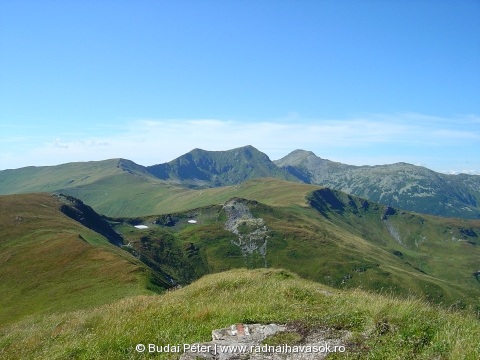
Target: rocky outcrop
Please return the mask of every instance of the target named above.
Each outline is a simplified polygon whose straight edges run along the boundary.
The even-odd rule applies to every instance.
[[[264,359],[277,360],[324,359],[331,352],[346,352],[345,341],[348,336],[349,332],[338,332],[334,333],[328,330],[317,330],[303,335],[284,325],[270,324],[266,325],[258,324],[236,324],[229,327],[212,331],[212,341],[203,343],[184,345],[185,352],[181,355],[180,360],[195,360],[202,359],[221,360],[246,359],[255,360]],[[272,338],[277,334],[284,332],[288,334],[281,339],[296,339],[291,343],[285,343],[281,340]]]
[[[224,204],[223,208],[227,216],[227,220],[225,224],[225,229],[231,232],[237,236],[237,240],[232,240],[232,243],[240,247],[241,250],[244,257],[249,256],[256,252],[260,254],[264,260],[265,266],[267,266],[266,261],[267,242],[269,237],[268,233],[269,231],[262,218],[255,218],[251,213],[247,205],[246,200],[235,198],[228,201]]]
[[[388,219],[384,219],[383,221],[389,233],[392,237],[394,239],[401,245],[404,246],[406,246],[402,240],[402,239],[399,232],[392,224]]]

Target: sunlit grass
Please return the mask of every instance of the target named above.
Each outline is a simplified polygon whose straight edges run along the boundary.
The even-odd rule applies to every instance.
[[[326,328],[349,331],[352,336],[344,341],[348,351],[337,358],[412,359],[476,359],[480,354],[478,339],[480,335],[480,321],[465,311],[460,313],[430,306],[416,299],[402,300],[358,291],[338,291],[300,278],[282,270],[236,270],[207,276],[183,289],[162,295],[133,297],[87,311],[80,311],[42,317],[37,316],[1,330],[0,341],[0,356],[6,359],[100,358],[105,359],[142,359],[146,354],[136,354],[135,344],[176,345],[210,340],[212,329],[225,327],[235,323],[279,323],[302,322],[307,329]],[[157,354],[159,358],[179,356],[174,354]]]
[[[152,293],[147,288],[150,271],[141,263],[126,252],[108,243],[107,239],[61,213],[59,209],[61,204],[50,194],[27,194],[0,197],[0,283],[0,323],[8,323],[19,319],[30,314],[38,314],[87,308],[111,302],[127,296]]]

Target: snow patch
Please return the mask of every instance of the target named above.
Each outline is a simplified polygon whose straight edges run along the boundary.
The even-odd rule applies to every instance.
[[[138,229],[146,229],[149,227],[145,225],[135,225],[134,227]]]

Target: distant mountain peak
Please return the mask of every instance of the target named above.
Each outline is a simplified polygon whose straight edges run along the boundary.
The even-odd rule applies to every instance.
[[[317,156],[316,154],[311,151],[309,151],[301,149],[296,149],[288,154],[287,156],[296,155],[296,156],[300,155],[309,156]]]
[[[244,146],[224,151],[208,151],[200,149],[195,149],[167,163],[146,167],[150,174],[162,180],[179,181],[190,186],[199,187],[214,187],[237,184],[249,179],[265,177],[272,177],[286,180],[299,181],[296,178],[284,170],[277,167],[270,159],[267,155],[250,145]]]
[[[308,162],[328,161],[330,160],[325,160],[319,157],[311,151],[301,150],[303,149],[298,149],[291,152],[284,157],[280,159],[275,161],[276,165],[281,167],[294,166],[300,166],[304,165]]]

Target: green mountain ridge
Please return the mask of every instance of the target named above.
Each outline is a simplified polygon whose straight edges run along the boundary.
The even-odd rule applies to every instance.
[[[127,174],[146,177],[151,176],[146,172],[142,166],[138,165],[131,161],[123,159],[108,159],[110,160],[83,162],[76,162],[63,164],[55,166],[27,167],[18,169],[4,170],[0,172],[0,194],[7,194],[41,192],[52,192],[61,189],[71,188],[91,185],[109,176],[119,175],[126,172]]]
[[[132,216],[163,213],[180,210],[167,208],[176,201],[182,203],[184,199],[192,199],[213,188],[239,185],[246,181],[261,178],[272,178],[315,185],[325,186],[390,206],[410,211],[447,217],[480,218],[480,176],[463,174],[455,175],[440,174],[425,168],[403,163],[373,166],[352,166],[321,159],[311,152],[297,150],[283,158],[273,162],[264,154],[251,146],[225,151],[208,151],[196,149],[170,162],[146,167],[124,159],[116,159],[94,162],[71,163],[47,167],[32,167],[0,171],[0,194],[39,192],[55,192],[71,195],[92,206],[96,211],[109,216]],[[188,189],[200,190],[194,195]]]
[[[4,254],[11,252],[10,246],[25,238],[35,240],[44,232],[71,234],[82,242],[94,235],[78,235],[85,231],[94,234],[102,246],[131,258],[150,272],[149,278],[166,289],[174,283],[187,284],[207,274],[241,267],[254,268],[263,267],[286,268],[306,278],[340,288],[362,288],[373,291],[388,291],[399,296],[415,295],[433,302],[460,306],[475,305],[480,297],[480,285],[478,263],[480,256],[480,222],[473,220],[457,220],[415,214],[376,203],[335,190],[273,179],[256,179],[236,186],[208,189],[204,198],[188,201],[179,207],[179,211],[139,217],[105,217],[97,214],[81,201],[65,195],[18,195],[0,196],[0,200],[5,218],[24,219],[16,204],[24,204],[26,199],[32,209],[41,209],[46,198],[56,212],[38,220],[34,228],[15,228],[14,236],[5,227],[3,235],[6,240]],[[64,221],[64,214],[76,221],[77,225]],[[133,226],[141,224],[146,225],[148,229],[138,229]],[[189,194],[196,195],[199,191],[185,189]],[[32,212],[27,218],[39,217]],[[47,256],[45,266],[52,259]],[[17,270],[23,274],[22,265]],[[69,230],[79,227],[85,230]]]

